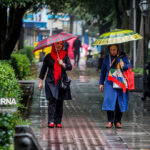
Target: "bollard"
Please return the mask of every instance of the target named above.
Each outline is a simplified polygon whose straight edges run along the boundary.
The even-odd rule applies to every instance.
[[[15,130],[14,143],[14,150],[42,150],[42,149],[39,143],[32,130],[30,126],[26,125],[22,125],[20,126],[16,126]]]
[[[146,100],[147,96],[148,97],[150,98],[150,62],[149,62],[146,67],[146,82],[144,86],[144,91],[142,99],[145,100]]]

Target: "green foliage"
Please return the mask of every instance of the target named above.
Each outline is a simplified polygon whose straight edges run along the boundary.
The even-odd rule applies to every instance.
[[[67,0],[50,0],[52,1],[48,0],[0,0],[0,5],[4,7],[12,7],[16,6],[14,7],[19,8],[25,9],[24,8],[34,12],[36,12],[41,9],[42,9],[42,7],[46,5],[46,6],[50,6],[52,12],[57,13],[63,10],[64,9],[64,5]]]
[[[15,124],[14,119],[17,119],[15,118],[14,118],[12,114],[2,114],[4,113],[0,114],[0,149],[6,150],[10,148],[9,147],[11,143],[13,140],[13,129],[15,128]]]
[[[44,4],[44,0],[1,0],[0,3],[0,5],[5,7],[10,6],[10,7],[14,5],[15,4],[17,6],[21,7],[25,7],[30,4],[31,5],[35,4],[33,5],[37,4],[37,5],[39,4],[37,3]]]
[[[102,32],[108,31],[108,30],[116,28],[121,28],[122,23],[123,21],[121,17],[123,17],[124,14],[126,14],[126,10],[130,9],[130,1],[128,0],[125,1],[121,0],[82,0],[67,0],[65,3],[64,12],[72,15],[76,17],[75,18],[82,19],[86,22],[85,23],[87,29],[89,25],[92,25],[93,27],[93,22],[97,23],[97,26],[101,26],[102,30],[103,30]]]
[[[18,80],[16,79],[15,74],[13,69],[9,63],[5,61],[0,61],[0,97],[3,98],[16,98],[18,101],[21,100],[22,91],[19,86],[18,84]]]
[[[50,9],[50,13],[54,13],[55,14],[60,12],[64,12],[64,11],[66,7],[66,3],[70,1],[68,0],[50,0],[52,1],[48,0],[45,0],[45,1],[47,5]]]
[[[18,100],[17,103],[16,107],[20,107],[21,105],[19,101],[21,100],[22,91],[19,86],[18,84],[18,80],[16,79],[14,71],[11,65],[6,61],[0,61],[0,98],[15,98]],[[12,149],[13,138],[14,134],[14,130],[16,125],[29,124],[29,121],[24,121],[21,117],[19,111],[18,112],[13,114],[5,113],[0,113],[0,150],[9,150],[10,145]]]
[[[142,75],[143,73],[143,68],[134,68],[132,69],[135,74],[138,75]]]
[[[32,52],[34,48],[29,46],[26,46],[22,49],[18,50],[18,53],[21,54],[26,54],[30,61],[32,64],[32,62],[34,58],[34,56]]]
[[[0,113],[0,150],[9,150],[9,149],[13,142],[13,139],[15,131],[15,126],[18,125],[28,125],[30,124],[28,120],[24,121],[23,120],[20,115],[19,113],[10,114],[8,113]]]
[[[29,75],[30,71],[30,63],[29,59],[26,55],[22,54],[12,54],[11,57],[11,64],[13,67],[15,71],[16,77],[19,79],[24,79]]]
[[[115,14],[116,16],[116,14],[115,10],[111,10],[113,11],[107,16],[106,17],[104,20],[103,26],[104,25],[108,24],[106,23],[111,23],[110,30],[115,29],[115,28],[117,25],[117,20]]]

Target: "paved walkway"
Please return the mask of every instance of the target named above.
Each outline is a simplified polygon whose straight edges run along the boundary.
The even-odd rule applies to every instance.
[[[123,129],[117,129],[114,128],[110,129],[105,129],[106,119],[106,112],[102,111],[101,110],[102,103],[103,99],[103,94],[99,93],[98,84],[99,73],[96,73],[95,69],[86,69],[81,65],[79,69],[75,68],[69,74],[72,80],[72,85],[71,85],[73,101],[65,101],[64,106],[64,114],[62,123],[64,128],[60,129],[53,129],[47,128],[47,102],[45,99],[45,95],[44,88],[41,93],[37,90],[38,82],[38,77],[36,81],[34,96],[30,109],[28,119],[32,122],[32,127],[40,143],[44,150],[113,150],[124,150],[128,149],[133,150],[150,150],[150,101],[142,102],[140,99],[140,94],[138,95],[134,93],[130,93],[130,100],[129,111],[124,114],[123,121]],[[39,68],[42,67],[40,63]]]

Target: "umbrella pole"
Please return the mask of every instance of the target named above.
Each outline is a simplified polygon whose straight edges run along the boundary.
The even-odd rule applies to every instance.
[[[58,52],[58,50],[56,48],[57,55],[60,60],[60,58]]]
[[[58,58],[60,59],[58,52],[58,51],[55,46],[55,49],[57,53]]]

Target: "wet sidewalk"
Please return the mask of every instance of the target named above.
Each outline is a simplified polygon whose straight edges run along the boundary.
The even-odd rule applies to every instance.
[[[69,73],[69,76],[72,80],[71,88],[73,100],[71,101],[65,101],[64,106],[64,114],[62,123],[64,128],[60,129],[51,129],[47,127],[47,102],[45,98],[45,94],[44,89],[40,93],[37,88],[39,79],[36,80],[33,101],[30,107],[30,110],[28,118],[32,124],[32,128],[44,150],[112,150],[124,150],[128,149],[133,150],[150,150],[150,101],[143,102],[140,98],[140,94],[130,93],[130,100],[129,111],[125,112],[122,120],[123,124],[123,129],[117,129],[114,128],[110,129],[105,129],[106,119],[106,112],[102,111],[101,110],[103,99],[103,94],[99,92],[98,83],[99,75],[94,68],[88,69],[83,65],[78,68],[74,68],[72,72]],[[41,66],[39,63],[39,70]]]

